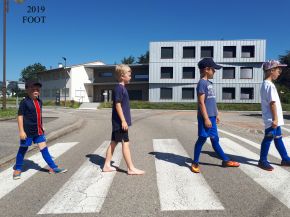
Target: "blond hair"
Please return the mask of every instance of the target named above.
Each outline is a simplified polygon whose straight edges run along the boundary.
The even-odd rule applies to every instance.
[[[124,64],[118,64],[120,65],[116,65],[115,70],[115,75],[118,80],[124,75],[130,71],[131,71],[131,69],[128,65]]]

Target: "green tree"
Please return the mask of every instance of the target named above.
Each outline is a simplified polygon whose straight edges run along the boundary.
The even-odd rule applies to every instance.
[[[284,64],[285,64],[289,65],[283,69],[282,73],[279,78],[278,83],[287,86],[285,87],[290,87],[290,50],[288,51],[287,51],[285,55],[280,55],[279,58],[280,62]]]
[[[144,54],[139,56],[138,59],[137,63],[142,64],[148,64],[149,62],[149,51],[148,51]]]
[[[277,82],[278,83],[278,87],[277,87],[280,97],[282,103],[286,103],[289,104],[290,102],[290,51],[287,51],[285,55],[280,55],[279,58],[280,62],[288,65],[287,67],[283,68],[282,74],[280,76]]]
[[[36,64],[30,65],[28,66],[21,71],[21,76],[20,81],[26,82],[28,80],[37,80],[37,73],[43,71],[47,70],[46,69],[46,67],[39,63],[34,63]]]
[[[18,93],[20,92],[20,90],[18,86],[18,82],[16,81],[13,81],[9,82],[9,83],[7,87],[7,89],[12,95],[13,96]]]
[[[130,56],[126,58],[125,56],[121,61],[122,64],[133,64],[135,62],[135,58],[134,57],[130,55]]]

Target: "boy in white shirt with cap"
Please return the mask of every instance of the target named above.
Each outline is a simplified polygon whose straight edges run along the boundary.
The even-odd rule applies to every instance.
[[[283,166],[290,166],[290,159],[285,148],[282,138],[281,126],[284,125],[283,115],[282,108],[279,96],[276,88],[273,82],[279,77],[282,71],[282,67],[286,67],[287,65],[282,64],[278,61],[274,60],[270,60],[263,64],[263,68],[265,76],[265,80],[264,80],[260,90],[262,111],[262,115],[265,126],[265,135],[261,145],[260,159],[258,165],[261,168],[268,171],[272,171],[274,168],[270,164],[267,159],[267,157],[271,143],[274,140],[275,145],[282,159],[281,164]]]

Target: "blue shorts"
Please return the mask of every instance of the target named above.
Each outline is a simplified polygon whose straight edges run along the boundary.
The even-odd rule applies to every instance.
[[[28,137],[24,140],[20,140],[20,146],[22,146],[27,147],[32,145],[32,141],[35,144],[40,144],[38,143],[46,142],[46,138],[45,135],[41,135],[33,137]]]
[[[204,120],[202,116],[198,116],[198,136],[209,138],[208,137],[212,138],[217,137],[218,137],[218,134],[216,122],[216,117],[209,117],[210,120],[212,124],[212,127],[210,128],[206,128],[204,124]]]

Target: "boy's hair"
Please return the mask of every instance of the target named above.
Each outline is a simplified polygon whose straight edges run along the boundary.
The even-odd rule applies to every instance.
[[[124,64],[118,64],[120,65],[116,65],[115,70],[115,75],[118,80],[129,71],[131,71],[131,69],[128,65]]]

